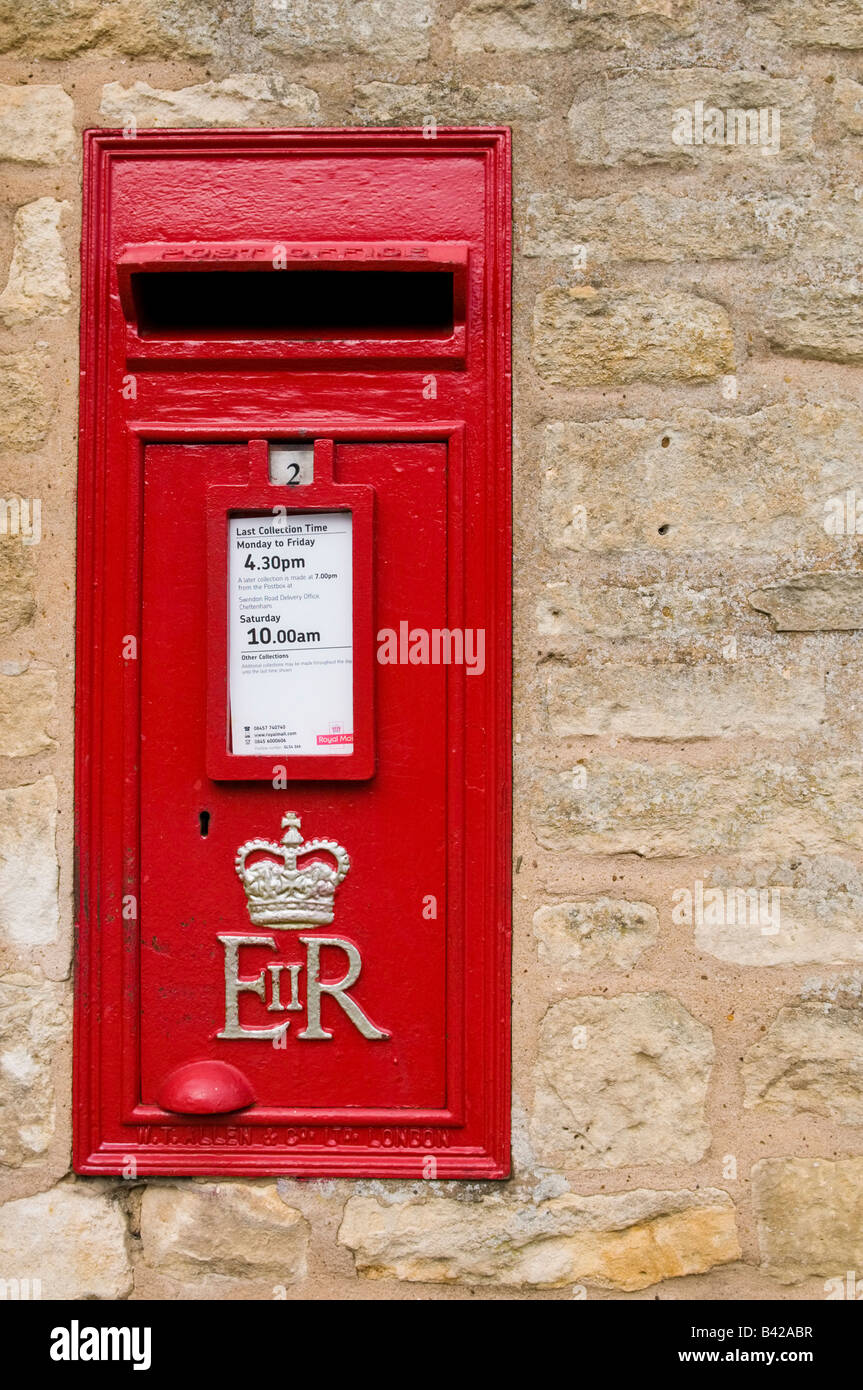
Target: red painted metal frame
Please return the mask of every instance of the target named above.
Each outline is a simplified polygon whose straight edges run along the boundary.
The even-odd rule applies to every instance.
[[[353,735],[353,752],[346,756],[235,755],[228,746],[230,728],[228,674],[228,518],[232,515],[251,515],[273,511],[273,490],[268,481],[267,441],[250,441],[250,477],[248,485],[211,485],[207,490],[208,526],[208,656],[207,773],[213,779],[273,781],[275,763],[287,780],[365,780],[374,774],[373,517],[374,489],[336,484],[333,480],[333,441],[317,439],[314,451],[314,483],[298,490],[296,506],[292,508],[279,490],[279,512],[351,511],[353,519]]]
[[[142,132],[132,141],[110,132],[86,131],[78,581],[77,599],[75,1170],[87,1174],[120,1173],[133,1158],[140,1174],[364,1174],[416,1178],[428,1145],[422,1125],[470,1125],[471,1142],[432,1144],[437,1178],[497,1178],[509,1172],[510,619],[509,230],[509,132],[479,128],[439,132],[433,143],[408,130]],[[138,894],[140,691],[137,663],[119,658],[116,638],[139,631],[141,582],[139,541],[145,445],[290,438],[447,441],[458,476],[465,423],[443,403],[439,416],[412,423],[401,406],[388,413],[379,394],[353,412],[232,405],[220,415],[177,392],[167,411],[154,393],[129,406],[120,399],[125,375],[156,348],[180,366],[213,357],[212,344],[180,345],[148,342],[131,353],[129,340],[107,332],[120,290],[110,256],[112,177],[122,161],[181,157],[277,159],[310,150],[318,155],[475,159],[485,169],[485,289],[468,288],[466,323],[485,336],[487,402],[480,448],[489,465],[471,488],[484,507],[485,525],[473,538],[495,599],[482,724],[482,755],[489,772],[481,837],[470,846],[470,871],[481,883],[482,916],[454,927],[447,955],[457,987],[447,993],[447,1106],[440,1111],[338,1108],[220,1117],[212,1124],[169,1114],[140,1101],[139,923],[123,911]],[[454,750],[449,785],[453,808],[477,798]],[[125,550],[123,586],[113,586],[104,579],[117,550]],[[388,354],[369,344],[349,366],[370,368]],[[453,893],[462,893],[469,866],[455,859],[450,877]],[[439,341],[411,364],[441,356]],[[463,1065],[471,1057],[466,1093]]]

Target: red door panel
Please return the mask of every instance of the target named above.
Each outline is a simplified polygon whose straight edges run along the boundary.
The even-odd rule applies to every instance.
[[[144,550],[141,661],[141,973],[142,1099],[154,1104],[166,1076],[179,1065],[213,1055],[238,1067],[269,1106],[309,1111],[342,1106],[446,1109],[447,773],[446,667],[388,664],[376,668],[377,775],[365,784],[296,783],[281,791],[251,783],[209,782],[204,773],[206,690],[206,589],[197,581],[206,564],[204,489],[244,474],[246,450],[235,446],[163,446],[148,447],[144,467]],[[305,1013],[273,1018],[271,977],[264,1000],[245,990],[239,1002],[239,1018],[249,1029],[289,1022],[283,1051],[266,1039],[218,1040],[225,1016],[225,952],[219,934],[256,935],[233,863],[239,846],[251,838],[279,839],[281,815],[292,810],[300,816],[305,837],[336,837],[350,852],[351,870],[338,890],[334,923],[316,934],[352,942],[362,957],[362,974],[351,995],[388,1039],[370,1041],[356,1028],[335,998],[323,995],[320,1016],[333,1041],[299,1040]],[[370,484],[376,489],[376,628],[447,628],[446,445],[431,443],[345,445],[336,452],[336,479]],[[249,945],[240,950],[241,974],[254,977],[271,961],[300,964],[299,997],[304,997],[305,929],[272,931],[279,950]],[[339,947],[322,947],[322,978],[338,980],[345,972],[346,956]],[[423,918],[423,901],[432,896],[439,907],[436,919]],[[280,990],[288,1000],[290,972],[281,971]]]

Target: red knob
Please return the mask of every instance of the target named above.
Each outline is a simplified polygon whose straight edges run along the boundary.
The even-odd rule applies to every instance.
[[[242,1072],[232,1065],[217,1060],[206,1060],[184,1064],[173,1070],[163,1081],[157,1099],[160,1108],[174,1113],[187,1114],[219,1114],[244,1109],[255,1103],[256,1098],[249,1082]]]

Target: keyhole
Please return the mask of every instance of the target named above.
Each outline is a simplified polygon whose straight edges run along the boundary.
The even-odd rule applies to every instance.
[[[209,831],[210,816],[212,814],[207,810],[203,810],[199,813],[200,829],[200,833],[203,838],[207,838]]]

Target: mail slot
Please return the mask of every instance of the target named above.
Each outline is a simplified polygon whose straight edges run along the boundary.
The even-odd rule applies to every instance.
[[[74,1165],[79,1174],[265,1174],[494,1178],[509,1173],[509,798],[510,792],[509,133],[482,128],[438,132],[374,131],[86,133],[79,508],[76,811],[78,865]]]

